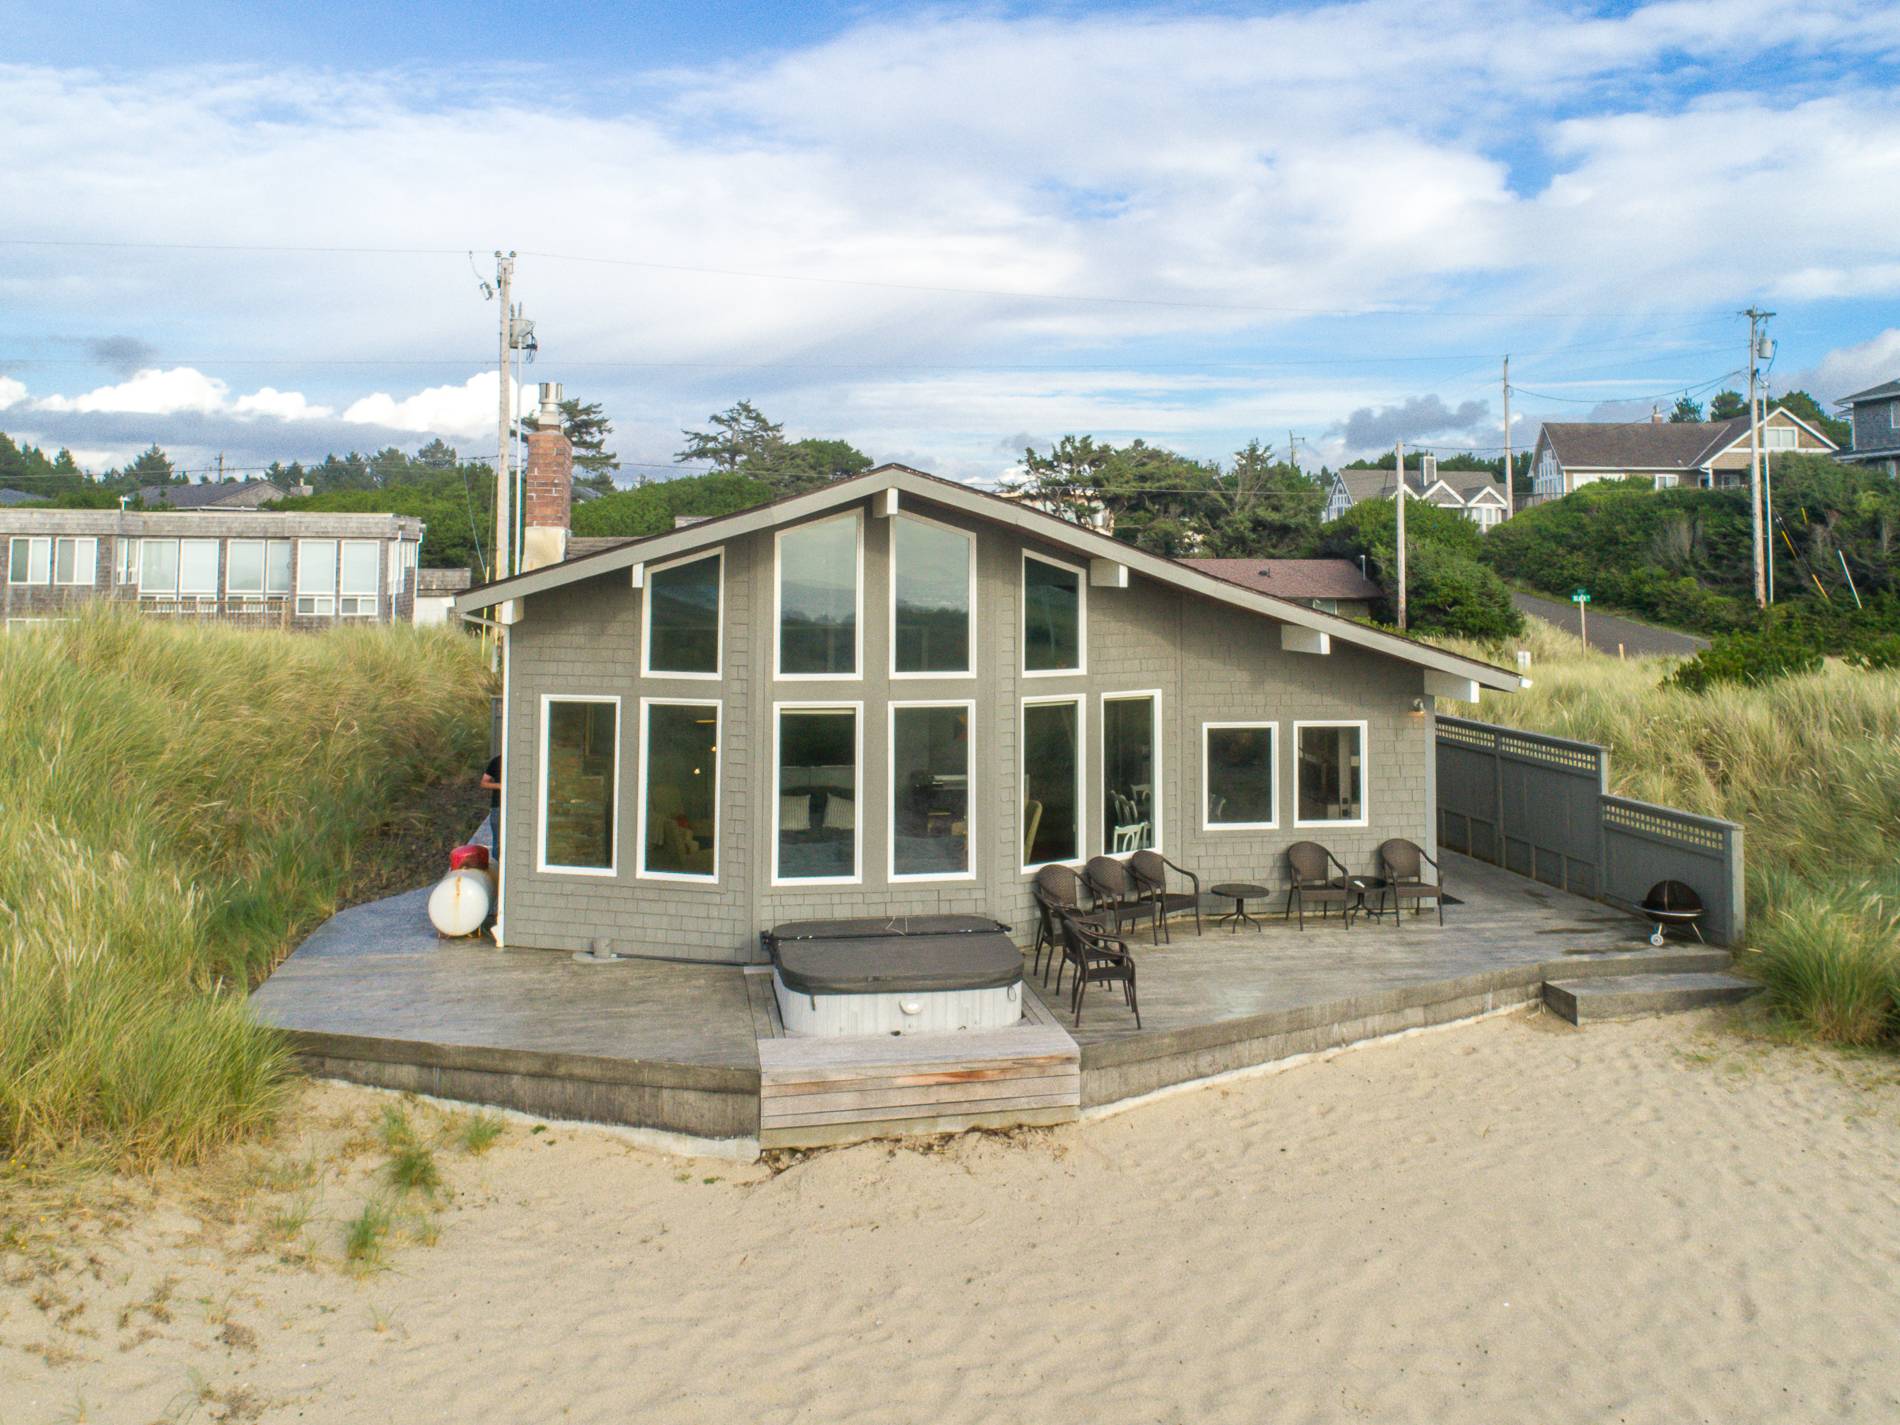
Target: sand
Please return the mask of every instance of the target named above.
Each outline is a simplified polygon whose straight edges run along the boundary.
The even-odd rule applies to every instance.
[[[589,1128],[514,1126],[483,1156],[440,1150],[449,1195],[392,1245],[382,1269],[354,1275],[339,1262],[342,1227],[372,1189],[380,1152],[362,1128],[388,1100],[365,1091],[318,1086],[243,1194],[163,1184],[114,1216],[54,1220],[6,1256],[0,1308],[0,1420],[507,1421],[1708,1422],[1900,1420],[1900,1080],[1892,1060],[1852,1060],[1747,1040],[1706,1016],[1573,1029],[1529,1015],[1457,1027],[1167,1099],[1074,1128],[822,1152],[785,1169],[664,1157]],[[295,1202],[316,1203],[308,1224],[279,1242],[271,1221]],[[323,1153],[317,1185],[295,1186],[297,1153]]]

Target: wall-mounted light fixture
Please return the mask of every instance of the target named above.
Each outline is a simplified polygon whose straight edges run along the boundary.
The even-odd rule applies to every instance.
[[[1426,699],[1421,696],[1412,699],[1410,711],[1414,714],[1422,714],[1428,711],[1428,704]]]

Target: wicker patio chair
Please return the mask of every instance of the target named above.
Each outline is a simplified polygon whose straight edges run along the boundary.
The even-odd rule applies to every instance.
[[[1349,929],[1358,892],[1349,885],[1350,875],[1345,866],[1326,848],[1316,842],[1302,841],[1289,846],[1287,853],[1290,875],[1286,909],[1283,913],[1283,920],[1298,912],[1300,929],[1304,930],[1304,911],[1309,903],[1318,905],[1323,919],[1329,906],[1338,905]]]
[[[1129,859],[1128,867],[1143,898],[1152,906],[1158,937],[1172,940],[1167,923],[1169,915],[1193,910],[1197,936],[1201,933],[1201,882],[1196,874],[1172,862],[1156,850],[1136,851]],[[1192,891],[1169,891],[1167,874],[1171,870],[1192,884]]]
[[[1083,874],[1092,901],[1096,920],[1119,935],[1125,924],[1151,918],[1151,907],[1141,894],[1138,884],[1124,861],[1106,855],[1093,857],[1086,863]]]
[[[1046,865],[1038,870],[1032,888],[1038,911],[1038,925],[1033,948],[1032,973],[1040,972],[1044,985],[1048,983],[1043,957],[1046,952],[1052,966],[1064,952],[1059,919],[1063,914],[1080,914],[1087,883],[1075,871],[1063,865]]]
[[[1439,924],[1444,924],[1442,874],[1439,863],[1415,843],[1403,838],[1386,840],[1378,849],[1377,860],[1388,883],[1381,894],[1392,896],[1395,929],[1401,921],[1404,902],[1412,902],[1415,914],[1421,912],[1423,900],[1432,899],[1436,905]],[[1424,874],[1425,865],[1430,865],[1433,875],[1428,879]]]
[[[1072,991],[1072,1005],[1075,1027],[1080,1026],[1086,989],[1089,984],[1122,983],[1126,1003],[1134,1016],[1137,1028],[1141,1027],[1137,996],[1135,959],[1126,941],[1119,936],[1071,915],[1060,917],[1064,941],[1064,961],[1066,966],[1073,966],[1076,976]],[[1059,993],[1062,973],[1059,969],[1057,987]]]

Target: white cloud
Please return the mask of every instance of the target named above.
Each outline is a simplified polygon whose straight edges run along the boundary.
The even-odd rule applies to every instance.
[[[401,399],[382,392],[359,398],[344,410],[341,418],[347,422],[379,425],[399,430],[448,436],[476,436],[495,433],[498,425],[498,375],[493,370],[473,375],[461,384],[430,387]],[[535,411],[537,382],[514,382],[515,413],[519,416]]]
[[[25,400],[27,393],[27,389],[24,384],[10,377],[0,376],[0,410],[5,410]]]
[[[1774,382],[1777,389],[1807,389],[1819,399],[1825,402],[1900,378],[1900,328],[1889,328],[1867,341],[1831,351],[1812,367]]]
[[[41,410],[56,412],[112,412],[163,416],[183,412],[214,413],[227,407],[228,387],[223,381],[190,367],[141,370],[124,382],[98,388],[76,396],[52,395],[39,398],[34,404]]]
[[[331,407],[310,402],[302,393],[294,391],[280,391],[270,386],[264,386],[255,392],[238,398],[230,407],[233,414],[266,416],[282,420],[298,420],[322,418],[333,414]]]

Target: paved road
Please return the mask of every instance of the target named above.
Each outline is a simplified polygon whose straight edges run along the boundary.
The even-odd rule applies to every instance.
[[[1630,656],[1670,655],[1687,657],[1709,646],[1709,641],[1705,638],[1609,614],[1598,614],[1593,607],[1587,621],[1589,646],[1615,656],[1620,644]],[[1544,620],[1572,634],[1578,633],[1579,621],[1576,605],[1570,603],[1522,593],[1512,593],[1513,602],[1521,612]]]

